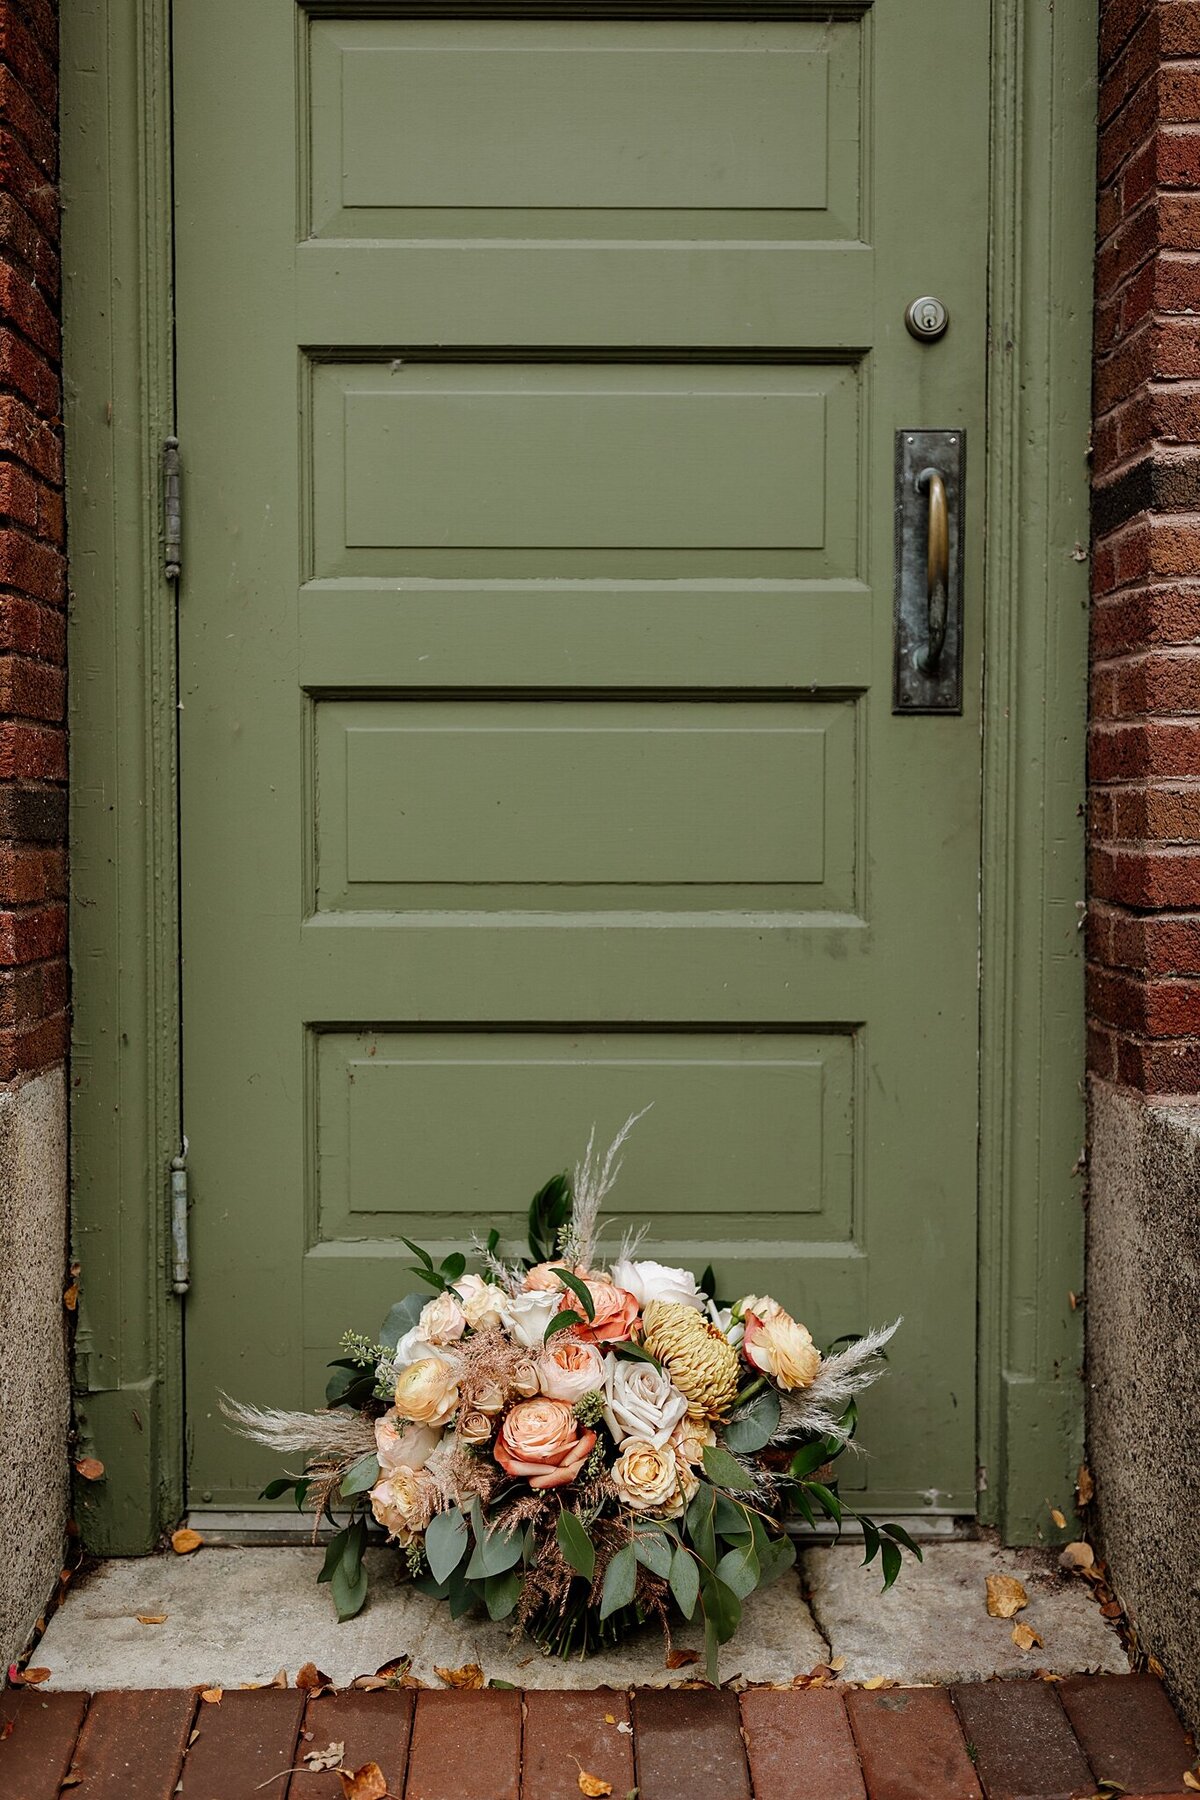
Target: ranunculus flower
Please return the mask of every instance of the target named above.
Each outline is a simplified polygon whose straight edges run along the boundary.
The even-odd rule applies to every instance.
[[[413,1423],[400,1419],[393,1408],[375,1421],[375,1435],[378,1459],[382,1475],[388,1477],[403,1467],[412,1470],[422,1469],[441,1438],[441,1430],[425,1425]]]
[[[444,1292],[427,1302],[419,1316],[418,1327],[429,1344],[436,1348],[455,1342],[463,1336],[467,1323],[465,1313],[457,1298],[451,1292]]]
[[[527,1348],[541,1347],[546,1328],[559,1309],[563,1288],[557,1282],[553,1289],[527,1291],[513,1296],[505,1296],[501,1321],[517,1343]]]
[[[487,1443],[491,1438],[493,1427],[493,1419],[480,1409],[472,1409],[460,1416],[457,1427],[457,1435],[460,1442],[468,1445],[477,1446]]]
[[[628,1438],[642,1439],[661,1449],[687,1412],[688,1400],[673,1384],[666,1372],[647,1362],[625,1360],[611,1354],[605,1359],[604,1376],[605,1405],[604,1419],[618,1445]]]
[[[573,1404],[586,1393],[598,1390],[604,1385],[604,1363],[595,1345],[565,1340],[561,1334],[551,1340],[538,1359],[537,1368],[541,1392],[548,1397]]]
[[[636,1512],[646,1513],[671,1503],[675,1496],[679,1481],[679,1467],[674,1451],[669,1445],[657,1446],[644,1439],[630,1438],[625,1443],[611,1470],[611,1476],[618,1495],[622,1502]]]
[[[438,1494],[436,1484],[426,1471],[402,1468],[376,1485],[370,1492],[372,1511],[377,1521],[387,1529],[389,1536],[403,1545],[411,1543],[415,1534],[424,1530],[436,1509]]]
[[[591,1280],[587,1284],[593,1302],[594,1316],[590,1321],[585,1320],[574,1328],[580,1337],[599,1343],[623,1342],[630,1338],[639,1314],[639,1303],[633,1294],[611,1282],[604,1280]],[[578,1298],[568,1290],[565,1304],[577,1312],[583,1311]]]
[[[633,1260],[621,1258],[612,1265],[611,1278],[614,1283],[634,1294],[642,1308],[652,1300],[662,1300],[691,1306],[703,1312],[707,1299],[690,1271],[649,1260]]]
[[[771,1298],[750,1296],[740,1303],[745,1318],[745,1334],[742,1347],[743,1354],[753,1367],[775,1379],[784,1390],[808,1387],[812,1383],[820,1366],[821,1358],[806,1327],[798,1322]]]
[[[494,1329],[499,1325],[505,1295],[503,1289],[496,1284],[485,1280],[477,1274],[471,1273],[463,1276],[453,1285],[468,1326],[477,1331]]]
[[[503,1420],[492,1454],[508,1475],[526,1478],[532,1488],[539,1491],[568,1484],[577,1478],[595,1446],[596,1434],[590,1430],[581,1431],[570,1404],[545,1397],[517,1402]]]
[[[446,1424],[453,1415],[459,1399],[457,1366],[437,1355],[430,1355],[404,1369],[397,1379],[394,1401],[395,1410],[403,1418],[425,1425],[437,1427]]]

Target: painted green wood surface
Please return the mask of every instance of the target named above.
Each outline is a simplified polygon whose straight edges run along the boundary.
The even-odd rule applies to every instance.
[[[973,1507],[982,456],[968,496],[967,697],[962,718],[894,719],[890,707],[893,431],[904,424],[959,426],[982,448],[985,361],[988,33],[979,9],[911,0],[840,21],[311,18],[289,1],[179,0],[175,14],[179,429],[185,448],[189,516],[180,629],[185,1114],[195,1199],[187,1355],[193,1498],[245,1505],[266,1464],[220,1425],[217,1390],[288,1404],[320,1398],[322,1365],[344,1324],[369,1330],[405,1282],[402,1233],[444,1243],[476,1212],[511,1230],[534,1182],[575,1155],[593,1115],[606,1130],[651,1100],[620,1197],[664,1257],[715,1262],[723,1290],[772,1289],[824,1338],[905,1312],[892,1389],[871,1406],[871,1492],[891,1507]],[[912,227],[926,161],[911,120],[937,107],[943,166],[937,215]],[[938,291],[955,321],[942,345],[923,349],[902,328],[908,298]],[[395,101],[430,72],[419,143]],[[337,237],[310,209],[341,167]],[[437,207],[440,236],[407,235],[409,211]],[[550,81],[555,95],[527,140],[522,111]],[[478,620],[503,648],[492,672],[471,634]]]

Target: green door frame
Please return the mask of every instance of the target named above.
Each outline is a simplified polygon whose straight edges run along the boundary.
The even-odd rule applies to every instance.
[[[63,0],[61,89],[67,457],[71,602],[72,957],[74,990],[72,1157],[75,1249],[82,1266],[76,1357],[77,1416],[84,1443],[108,1471],[76,1500],[85,1542],[97,1554],[147,1551],[183,1510],[182,1301],[171,1291],[170,1166],[180,1147],[175,628],[173,588],[163,573],[161,448],[173,428],[170,133],[170,0]],[[1047,1502],[1068,1511],[1084,1434],[1080,1323],[1068,1295],[1081,1285],[1083,1000],[1081,946],[1087,573],[1095,63],[1095,6],[1050,8],[1036,0],[992,0],[992,130],[982,945],[982,1070],[980,1155],[979,1510],[1012,1543],[1054,1535]],[[861,13],[871,0],[676,0],[680,15],[827,16]],[[512,12],[574,12],[565,0],[512,0]],[[639,13],[635,0],[592,0],[594,14]]]

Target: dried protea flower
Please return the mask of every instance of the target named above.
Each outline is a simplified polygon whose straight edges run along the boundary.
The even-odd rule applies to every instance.
[[[688,1398],[690,1414],[716,1420],[728,1412],[736,1396],[739,1377],[738,1354],[719,1329],[706,1321],[691,1307],[677,1302],[651,1301],[644,1310],[644,1348],[664,1364],[675,1386]]]

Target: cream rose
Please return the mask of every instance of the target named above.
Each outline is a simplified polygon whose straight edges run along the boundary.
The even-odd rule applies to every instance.
[[[479,1446],[488,1442],[492,1435],[494,1420],[481,1410],[472,1409],[459,1416],[457,1435],[460,1442],[470,1446]]]
[[[516,1366],[510,1377],[510,1385],[513,1392],[525,1398],[532,1398],[540,1392],[540,1381],[535,1360],[531,1358],[524,1360]]]
[[[453,1415],[459,1400],[457,1367],[438,1355],[431,1355],[408,1366],[397,1378],[394,1405],[399,1416],[427,1426],[443,1426]]]
[[[747,1297],[741,1304],[745,1322],[745,1334],[742,1347],[743,1354],[753,1367],[775,1379],[785,1391],[807,1387],[812,1383],[820,1366],[821,1358],[807,1329],[770,1298]]]
[[[434,1353],[434,1346],[426,1339],[421,1325],[416,1324],[400,1338],[393,1356],[393,1369],[397,1376],[406,1367],[429,1356]]]
[[[546,1328],[559,1309],[563,1290],[557,1282],[553,1289],[536,1289],[503,1298],[502,1323],[516,1342],[526,1348],[541,1347]]]
[[[577,1478],[595,1446],[596,1434],[592,1430],[581,1431],[570,1405],[547,1397],[518,1401],[504,1418],[493,1451],[497,1462],[510,1476],[527,1478],[531,1488],[539,1491],[568,1484]]]
[[[658,1449],[666,1444],[687,1411],[688,1400],[673,1384],[665,1371],[647,1362],[626,1360],[609,1353],[604,1364],[604,1420],[618,1445],[630,1438],[645,1440]]]
[[[689,1414],[682,1419],[669,1440],[678,1457],[692,1467],[703,1466],[703,1449],[716,1446],[716,1432],[708,1421]]]
[[[493,1417],[502,1411],[506,1401],[506,1396],[500,1384],[493,1379],[485,1379],[469,1396],[471,1409]]]
[[[400,1468],[379,1483],[370,1492],[372,1511],[377,1521],[386,1528],[390,1536],[405,1546],[427,1526],[435,1510],[438,1496],[436,1484],[425,1471]]]
[[[633,1260],[622,1258],[613,1264],[610,1277],[614,1283],[632,1293],[643,1308],[652,1301],[660,1300],[692,1306],[699,1311],[705,1310],[706,1298],[690,1271],[649,1260]]]
[[[594,1345],[571,1341],[563,1341],[561,1336],[549,1344],[538,1359],[537,1366],[540,1391],[548,1397],[573,1404],[585,1394],[602,1388],[604,1384],[604,1362]]]
[[[494,1329],[500,1324],[502,1307],[505,1297],[503,1290],[494,1283],[488,1282],[477,1274],[466,1274],[453,1286],[468,1326],[477,1331]]]
[[[669,1445],[657,1446],[645,1439],[630,1438],[625,1443],[611,1470],[611,1478],[621,1501],[635,1512],[644,1513],[653,1511],[671,1502],[675,1496],[679,1481],[679,1466],[674,1452]]]
[[[457,1298],[451,1292],[443,1292],[427,1303],[422,1310],[418,1322],[418,1328],[428,1343],[436,1348],[455,1342],[463,1336],[467,1323],[465,1313]]]
[[[401,1468],[416,1470],[422,1469],[441,1438],[441,1431],[435,1428],[402,1420],[393,1409],[375,1421],[375,1433],[377,1456],[382,1474],[386,1477],[391,1475]]]

